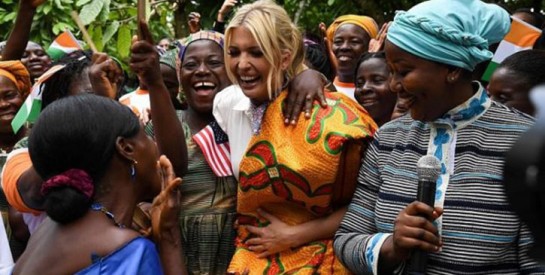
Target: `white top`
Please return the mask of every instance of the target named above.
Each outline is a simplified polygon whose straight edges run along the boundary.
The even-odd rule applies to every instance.
[[[134,91],[130,93],[124,95],[118,100],[123,104],[130,107],[135,114],[139,117],[141,121],[145,124],[149,121],[149,114],[151,107],[150,102],[149,91],[139,88]]]
[[[0,275],[9,274],[10,274],[12,269],[14,265],[14,263],[10,249],[9,243],[5,229],[2,217],[0,214]]]
[[[250,99],[246,97],[238,85],[232,85],[219,92],[215,97],[213,105],[213,114],[217,122],[224,132],[228,134],[231,158],[231,163],[233,174],[238,180],[239,176],[239,165],[251,139],[252,135],[250,107],[251,105]]]
[[[339,81],[336,77],[333,83],[333,84],[338,92],[340,92],[346,95],[352,99],[352,100],[356,101],[354,94],[355,92],[355,85],[351,83],[344,83]]]

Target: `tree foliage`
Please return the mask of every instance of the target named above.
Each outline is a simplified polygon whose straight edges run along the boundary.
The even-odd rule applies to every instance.
[[[47,47],[58,34],[67,29],[73,32],[77,38],[81,38],[79,31],[69,15],[72,10],[78,11],[98,49],[106,52],[123,60],[127,60],[132,36],[136,33],[136,0],[49,0],[38,8],[32,25],[31,39],[40,44]],[[283,6],[302,29],[317,34],[318,30],[318,24],[322,22],[329,24],[337,17],[344,14],[361,14],[368,15],[376,19],[379,24],[392,19],[396,10],[407,9],[422,1],[418,0],[383,0],[379,1],[359,0],[276,0]],[[164,37],[183,37],[188,34],[187,25],[187,14],[195,10],[201,14],[203,28],[211,28],[217,13],[223,2],[219,0],[152,0],[151,8],[150,27],[156,39]],[[0,4],[0,35],[2,40],[6,40],[16,17],[18,0],[2,0]],[[536,7],[539,11],[543,0],[495,0],[504,6],[513,10],[522,7]],[[241,4],[251,2],[254,0],[240,0]]]

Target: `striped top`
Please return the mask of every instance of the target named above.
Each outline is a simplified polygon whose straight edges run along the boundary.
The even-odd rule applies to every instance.
[[[399,212],[416,198],[418,182],[416,164],[419,158],[427,154],[435,154],[442,162],[442,174],[437,183],[438,187],[437,199],[441,199],[444,210],[440,224],[443,246],[441,252],[429,254],[427,274],[512,274],[545,273],[526,255],[532,241],[529,230],[523,225],[508,204],[502,184],[502,171],[506,152],[523,132],[533,124],[533,119],[490,100],[481,87],[478,92],[464,104],[465,108],[457,108],[447,114],[453,120],[469,114],[463,122],[455,121],[448,127],[438,122],[426,123],[413,120],[407,115],[384,125],[377,133],[374,141],[369,148],[361,168],[355,195],[335,237],[335,250],[340,259],[349,269],[358,274],[378,274],[378,262],[380,247],[393,231],[393,223]],[[397,270],[400,275],[405,271],[403,263]],[[450,138],[440,135],[448,133]],[[445,146],[441,144],[440,140],[445,140]],[[441,179],[448,181],[440,183]]]

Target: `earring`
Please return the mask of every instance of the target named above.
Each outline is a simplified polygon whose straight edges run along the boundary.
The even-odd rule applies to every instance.
[[[132,165],[131,163],[130,173],[131,179],[135,180],[134,179],[136,175],[136,172],[135,165],[139,163],[135,160],[134,159]]]
[[[447,78],[448,82],[452,82],[450,83],[454,82],[455,78],[452,76],[450,76]]]

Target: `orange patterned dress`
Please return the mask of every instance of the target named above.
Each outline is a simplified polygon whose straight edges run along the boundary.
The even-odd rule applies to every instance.
[[[354,139],[366,139],[372,136],[377,127],[365,110],[354,101],[339,93],[326,93],[328,108],[322,108],[317,104],[313,107],[311,119],[300,118],[296,126],[286,126],[280,118],[282,103],[286,95],[285,91],[269,106],[264,115],[260,133],[252,137],[247,150],[240,164],[237,211],[240,225],[266,226],[268,222],[261,220],[256,211],[260,207],[291,226],[329,215],[332,211],[331,202],[341,154],[345,142]],[[238,229],[235,254],[227,272],[238,274],[351,274],[336,258],[332,247],[333,239],[316,241],[297,248],[290,249],[264,259],[257,258],[257,254],[249,250],[244,242],[253,236],[242,226]]]

